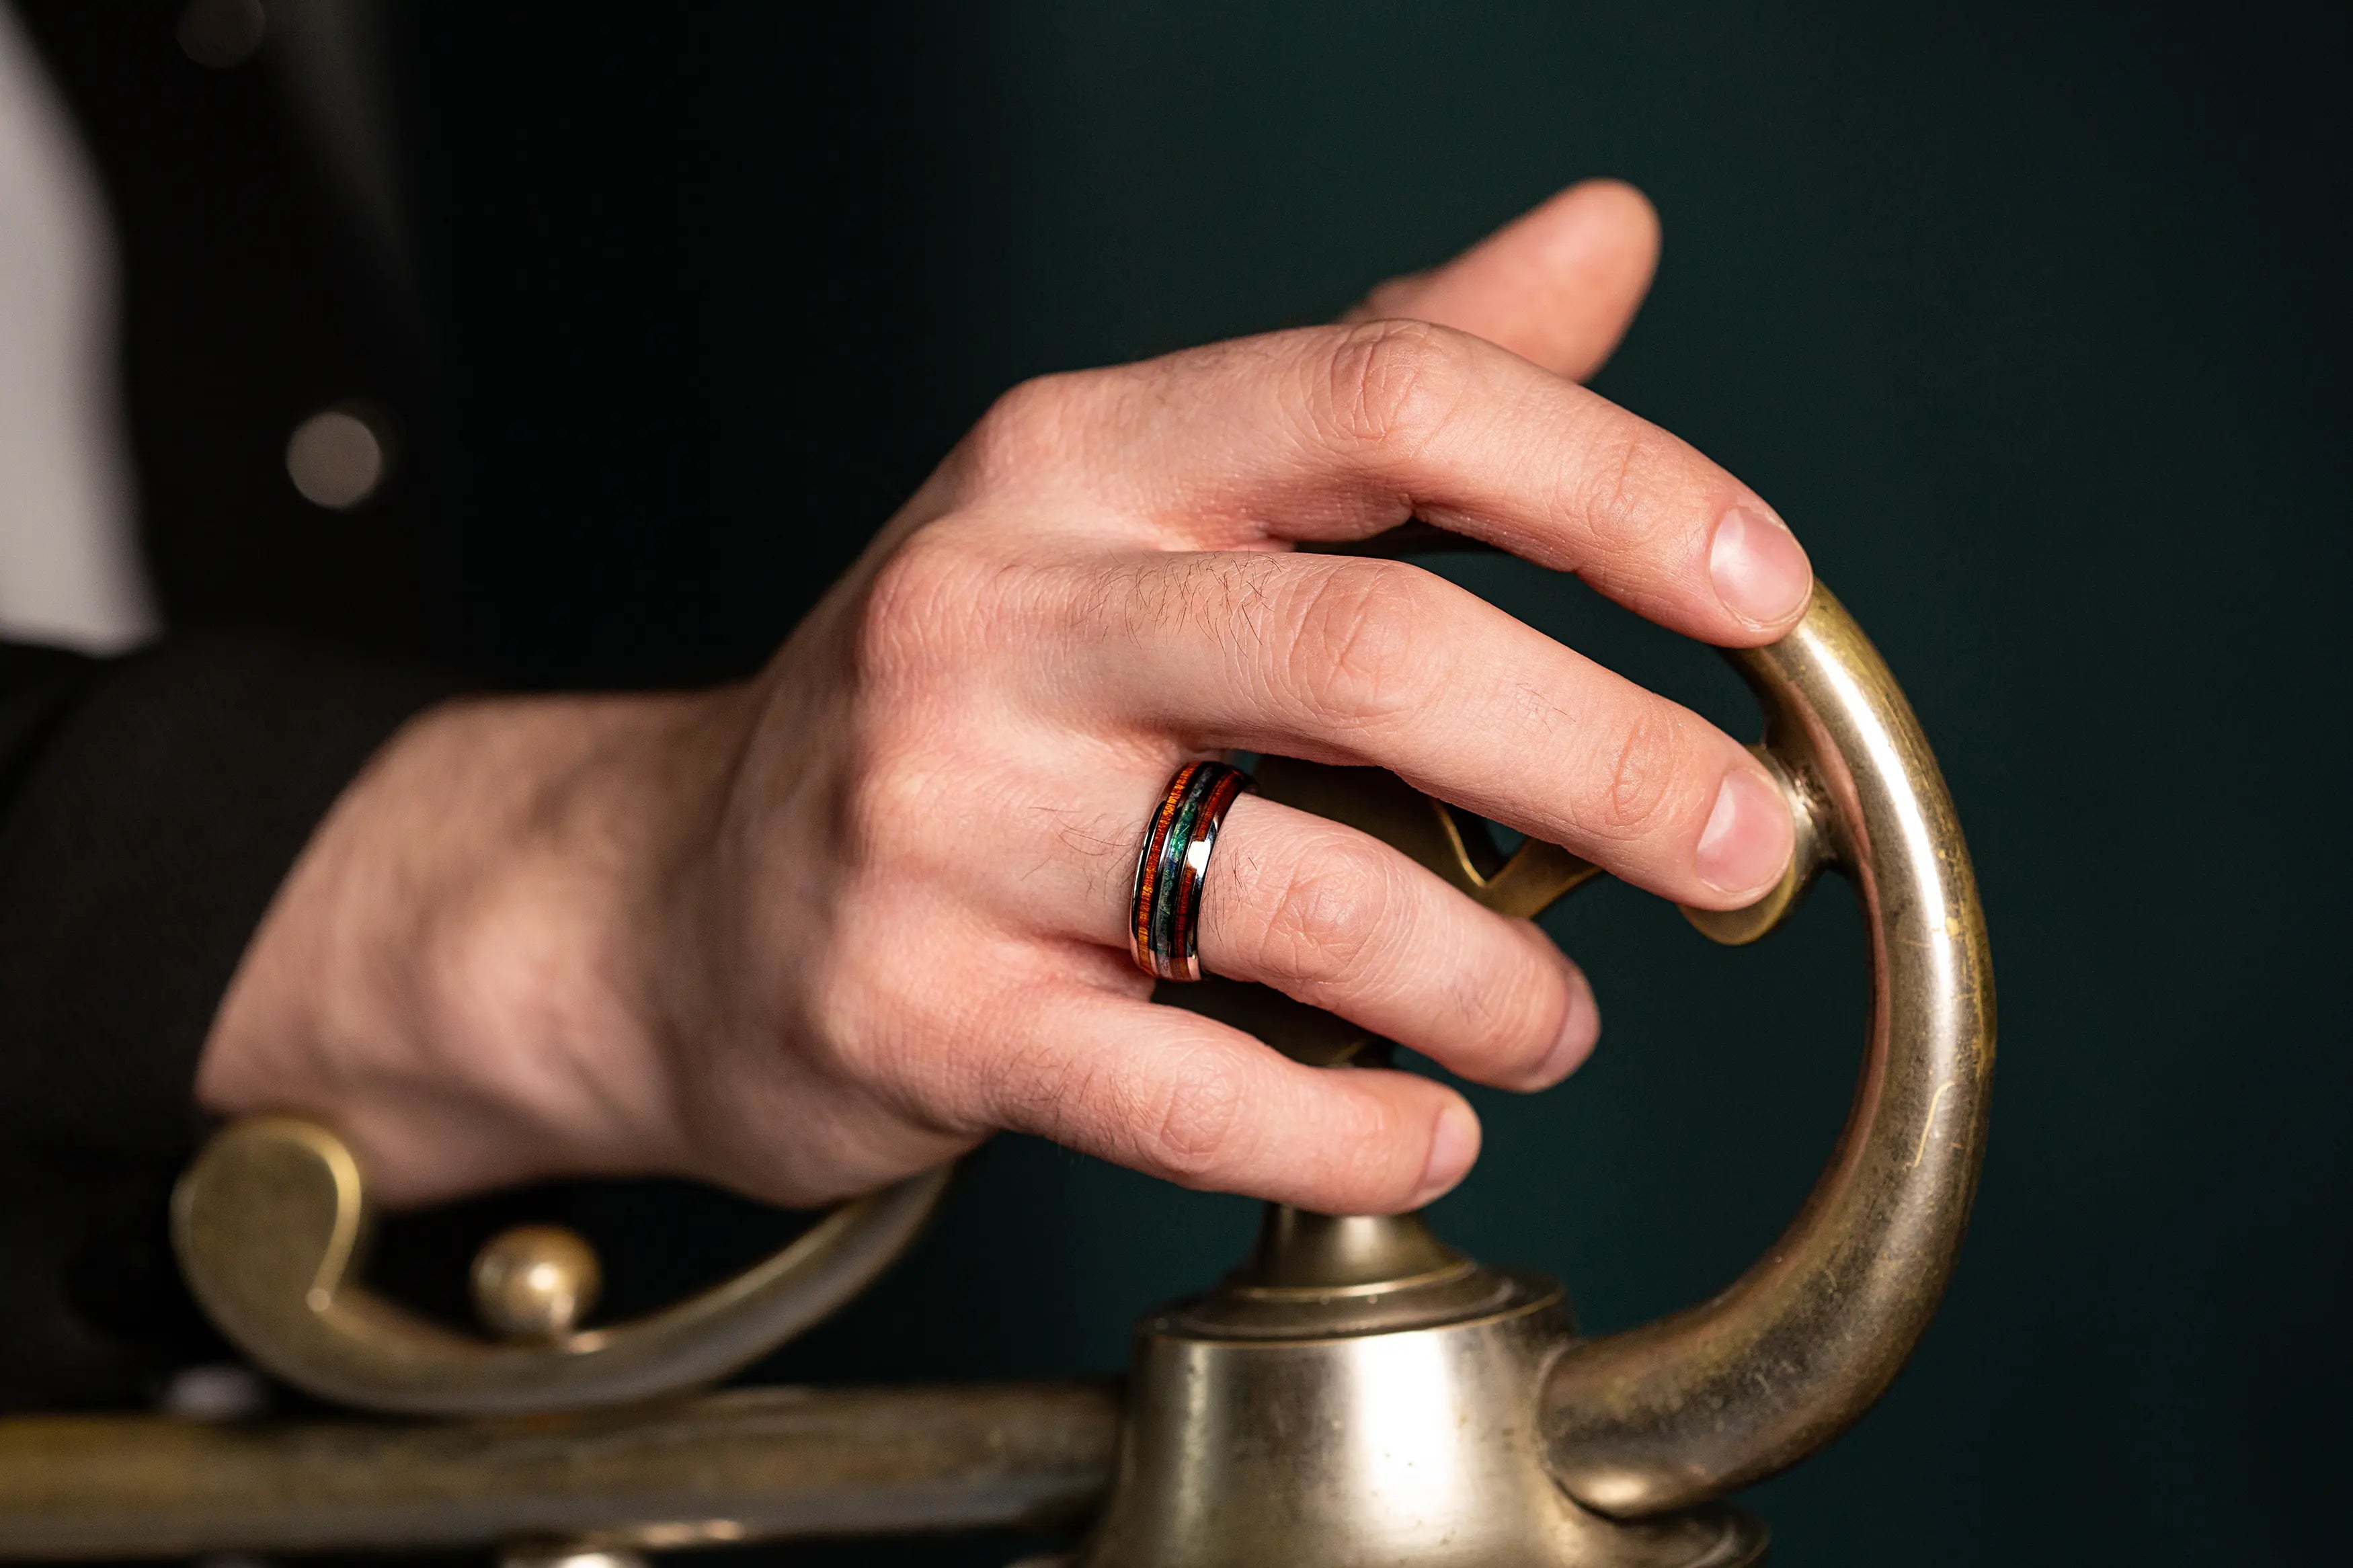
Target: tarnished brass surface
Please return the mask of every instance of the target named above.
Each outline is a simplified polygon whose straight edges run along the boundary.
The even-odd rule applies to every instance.
[[[354,1277],[367,1237],[368,1214],[361,1172],[347,1148],[328,1130],[290,1118],[262,1118],[236,1124],[214,1138],[183,1178],[174,1200],[174,1236],[184,1275],[214,1323],[264,1367],[308,1391],[352,1406],[415,1414],[512,1414],[575,1409],[659,1396],[729,1374],[824,1317],[859,1292],[910,1245],[945,1188],[947,1171],[931,1172],[839,1208],[782,1251],[739,1277],[648,1318],[533,1343],[491,1343],[429,1322],[368,1291]]]
[[[1167,1331],[1207,1340],[1264,1342],[1404,1331],[1494,1314],[1530,1298],[1530,1278],[1486,1270],[1439,1241],[1418,1215],[1327,1217],[1272,1204],[1266,1205],[1258,1245],[1245,1264],[1206,1297],[1169,1308],[1158,1320]],[[1534,1293],[1557,1297],[1557,1289],[1539,1279]]]
[[[1820,854],[1853,884],[1870,936],[1872,991],[1864,1058],[1846,1129],[1806,1205],[1767,1255],[1715,1299],[1647,1326],[1571,1346],[1553,1367],[1545,1392],[1544,1435],[1554,1475],[1581,1501],[1622,1517],[1649,1516],[1721,1495],[1774,1474],[1813,1452],[1863,1413],[1899,1371],[1940,1300],[1966,1225],[1985,1143],[1995,1039],[1990,953],[1970,864],[1954,806],[1924,735],[1886,665],[1839,602],[1820,587],[1800,626],[1774,646],[1732,656],[1767,710],[1767,749],[1796,786]]]
[[[1271,1295],[1300,1291],[1318,1298],[1338,1291],[1396,1289],[1400,1281],[1419,1283],[1457,1277],[1472,1268],[1469,1261],[1437,1238],[1418,1215],[1377,1216],[1328,1216],[1278,1205],[1267,1205],[1254,1252],[1229,1279],[1220,1294],[1245,1291]]]
[[[601,1266],[591,1246],[575,1232],[554,1225],[531,1225],[513,1227],[491,1238],[478,1253],[470,1268],[470,1288],[478,1318],[491,1331],[510,1340],[552,1342],[571,1334],[592,1309],[601,1288]]]
[[[1691,1510],[1661,1521],[1621,1524],[1579,1506],[1547,1474],[1536,1423],[1543,1365],[1571,1332],[1557,1287],[1522,1277],[1509,1298],[1487,1313],[1408,1330],[1246,1342],[1202,1332],[1181,1312],[1151,1319],[1138,1331],[1128,1413],[1111,1499],[1077,1558],[1077,1568],[1363,1568],[1366,1563],[1487,1568],[1726,1568],[1757,1561],[1766,1542],[1761,1525],[1729,1508]]]
[[[371,1421],[214,1426],[152,1417],[20,1417],[0,1422],[0,1559],[106,1558],[563,1541],[571,1546],[682,1547],[786,1537],[1050,1524],[1084,1516],[1110,1471],[1117,1397],[1105,1384],[1041,1384],[897,1390],[748,1390],[606,1413],[434,1424]]]

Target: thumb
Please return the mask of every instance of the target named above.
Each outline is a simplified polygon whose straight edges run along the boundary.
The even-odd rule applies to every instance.
[[[1389,280],[1375,289],[1345,320],[1408,317],[1472,332],[1567,378],[1584,380],[1599,369],[1627,331],[1650,285],[1659,254],[1660,232],[1656,213],[1641,192],[1620,181],[1592,179],[1564,190],[1438,268]]]

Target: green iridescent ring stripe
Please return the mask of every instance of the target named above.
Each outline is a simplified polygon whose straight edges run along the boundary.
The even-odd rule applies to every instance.
[[[1203,763],[1187,763],[1171,782],[1162,818],[1151,842],[1150,859],[1137,901],[1136,917],[1141,925],[1141,966],[1158,978],[1168,978],[1171,972],[1165,954],[1166,897],[1184,841],[1184,818],[1200,779]]]
[[[1177,943],[1176,906],[1185,853],[1196,831],[1202,804],[1213,780],[1209,764],[1194,763],[1170,827],[1161,847],[1150,924],[1150,946],[1157,978],[1176,978],[1174,959]]]
[[[1138,966],[1160,980],[1198,980],[1200,973],[1198,957],[1198,920],[1200,890],[1217,831],[1231,801],[1250,783],[1247,775],[1221,763],[1198,762],[1185,765],[1172,778],[1139,853],[1131,911],[1131,948]]]

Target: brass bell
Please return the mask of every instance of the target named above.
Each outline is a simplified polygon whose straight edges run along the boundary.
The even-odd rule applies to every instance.
[[[148,1417],[0,1420],[0,1558],[502,1543],[511,1560],[628,1562],[632,1552],[792,1536],[1092,1520],[1071,1568],[1727,1568],[1762,1557],[1764,1525],[1718,1500],[1802,1459],[1862,1415],[1892,1381],[1938,1304],[1964,1228],[1985,1142],[1994,1028],[1989,950],[1966,847],[1935,761],[1888,669],[1841,606],[1820,587],[1803,622],[1772,647],[1730,654],[1766,710],[1764,755],[1799,821],[1799,854],[1782,887],[1748,910],[1690,916],[1715,941],[1752,942],[1786,916],[1821,870],[1843,873],[1864,910],[1873,974],[1866,1051],[1847,1124],[1809,1200],[1770,1251],[1718,1296],[1649,1326],[1581,1338],[1557,1284],[1461,1258],[1416,1217],[1330,1217],[1270,1205],[1254,1251],[1223,1284],[1139,1324],[1126,1391],[1070,1384],[828,1391],[754,1389],[661,1401],[737,1370],[845,1302],[909,1246],[946,1181],[934,1172],[845,1205],[751,1272],[645,1320],[581,1329],[596,1264],[576,1238],[540,1230],[499,1237],[477,1261],[477,1300],[495,1340],[428,1323],[368,1291],[359,1279],[369,1220],[362,1172],[330,1131],[269,1118],[222,1132],[182,1180],[174,1217],[182,1269],[214,1321],[259,1364],[318,1395],[359,1409],[459,1418],[440,1424],[294,1423],[219,1432]],[[1539,842],[1493,856],[1447,811],[1382,773],[1269,760],[1259,779],[1266,794],[1381,834],[1494,909],[1529,916],[1595,874],[1589,864]],[[1206,984],[1185,997],[1335,1071],[1385,1047],[1270,992]]]
[[[1542,1278],[1476,1266],[1440,1243],[1417,1216],[1333,1218],[1270,1206],[1254,1256],[1216,1290],[1140,1325],[1113,1489],[1076,1568],[1352,1568],[1368,1563],[1547,1568],[1711,1568],[1758,1561],[1767,1540],[1760,1522],[1715,1500],[1796,1463],[1858,1417],[1889,1384],[1935,1310],[1964,1227],[1983,1146],[1992,1050],[1992,996],[1982,919],[1957,820],[1923,736],[1886,668],[1838,603],[1820,589],[1803,623],[1775,647],[1733,656],[1767,711],[1765,757],[1784,786],[1799,826],[1799,852],[1783,884],[1756,906],[1727,915],[1686,911],[1715,940],[1745,943],[1778,924],[1825,866],[1846,871],[1865,908],[1874,964],[1871,1030],[1856,1100],[1839,1145],[1803,1210],[1767,1256],[1715,1299],[1654,1324],[1594,1340],[1577,1335],[1560,1287]],[[1592,873],[1564,852],[1535,845],[1489,870],[1443,809],[1402,789],[1278,762],[1260,780],[1268,794],[1384,833],[1492,906],[1530,914]]]

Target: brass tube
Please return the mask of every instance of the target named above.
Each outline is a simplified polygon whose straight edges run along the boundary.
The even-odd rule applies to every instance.
[[[1555,1364],[1545,1391],[1544,1425],[1551,1471],[1579,1502],[1620,1518],[1645,1518],[1703,1502],[1772,1475],[1815,1451],[1865,1411],[1894,1377],[1936,1310],[1960,1244],[1984,1148],[1995,1037],[1990,957],[1973,875],[1952,802],[1917,722],[1883,659],[1838,602],[1821,588],[1802,623],[1775,646],[1732,655],[1767,710],[1767,752],[1791,774],[1831,861],[1853,883],[1871,942],[1873,985],[1863,1066],[1844,1133],[1804,1207],[1768,1254],[1714,1300],[1641,1328],[1568,1346]],[[1750,935],[1730,921],[1730,941]]]
[[[588,1414],[427,1424],[355,1420],[211,1425],[150,1416],[29,1416],[0,1420],[0,1559],[162,1557],[225,1551],[282,1552],[455,1546],[549,1537],[595,1545],[671,1548],[800,1536],[845,1536],[950,1529],[1049,1526],[1080,1518],[1106,1485],[1116,1432],[1119,1395],[1108,1384],[1069,1383],[873,1390],[745,1389],[669,1405]]]

